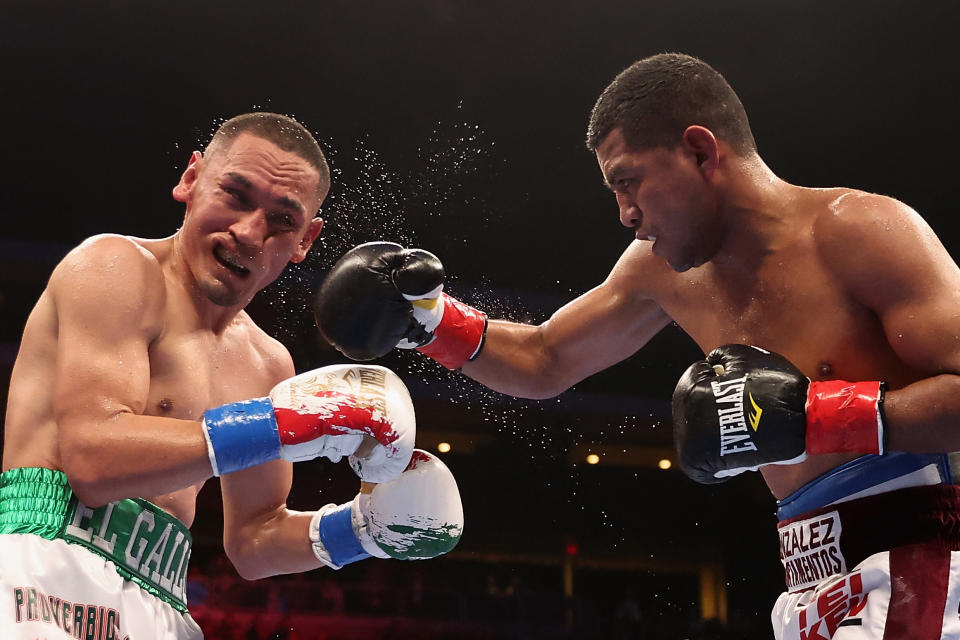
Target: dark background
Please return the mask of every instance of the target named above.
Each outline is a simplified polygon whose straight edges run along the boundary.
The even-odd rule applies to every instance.
[[[423,246],[440,255],[450,275],[448,290],[498,316],[540,322],[560,305],[601,281],[630,240],[583,139],[587,115],[598,94],[619,70],[641,57],[668,50],[700,55],[728,78],[747,108],[761,154],[774,171],[790,182],[813,186],[852,186],[897,197],[920,211],[956,257],[960,242],[953,202],[958,97],[955,44],[960,7],[954,2],[722,2],[507,2],[423,1],[76,3],[13,0],[4,3],[0,28],[4,176],[0,193],[0,359],[8,376],[23,323],[56,260],[84,238],[105,231],[159,238],[175,231],[183,212],[169,195],[192,149],[202,147],[221,120],[249,110],[272,110],[296,116],[321,139],[334,171],[334,185],[323,211],[328,226],[311,258],[265,291],[250,310],[258,321],[292,350],[300,370],[341,360],[317,338],[308,310],[310,294],[334,260],[352,244],[382,238]],[[600,626],[627,590],[640,599],[651,637],[684,637],[698,606],[696,567],[711,561],[722,565],[730,626],[742,637],[769,637],[768,611],[781,586],[771,499],[756,476],[707,489],[652,464],[670,452],[668,400],[676,378],[700,352],[673,326],[630,360],[579,385],[559,400],[528,402],[505,398],[408,353],[383,358],[409,382],[417,403],[423,448],[442,438],[455,444],[445,459],[459,479],[468,521],[464,539],[452,557],[429,563],[456,583],[488,570],[538,581],[522,567],[552,566],[541,589],[560,591],[560,569],[568,543],[577,544],[575,593]],[[350,498],[356,482],[333,464],[299,464],[291,505],[305,509]],[[198,567],[217,554],[219,530],[215,484],[200,496],[210,516],[197,518]],[[589,468],[581,461],[588,448],[603,455],[601,464]]]

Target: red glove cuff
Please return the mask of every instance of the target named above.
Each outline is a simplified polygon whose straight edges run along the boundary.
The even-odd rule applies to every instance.
[[[478,354],[483,344],[487,320],[487,315],[443,293],[441,297],[444,307],[443,315],[440,323],[434,331],[434,339],[429,343],[416,349],[432,358],[450,370],[458,369]]]
[[[884,383],[873,381],[855,383],[838,380],[810,382],[806,404],[806,450],[807,454],[841,453],[845,452],[871,454],[885,454],[885,426],[882,413]]]

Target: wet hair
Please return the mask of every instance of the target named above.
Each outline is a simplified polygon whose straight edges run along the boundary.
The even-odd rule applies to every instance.
[[[226,121],[217,129],[205,150],[205,156],[227,148],[240,133],[248,133],[272,142],[282,150],[294,153],[308,162],[318,171],[320,178],[319,189],[324,192],[330,187],[330,170],[323,152],[321,148],[311,132],[293,118],[279,114],[267,112],[253,112],[236,116]]]
[[[698,58],[678,53],[663,53],[637,61],[617,75],[601,94],[591,112],[586,137],[586,146],[593,152],[614,129],[620,128],[627,144],[638,149],[662,147],[671,148],[678,145],[686,128],[692,125],[700,125],[710,130],[718,138],[728,143],[738,155],[744,156],[756,152],[756,146],[743,105],[736,94],[721,74]]]

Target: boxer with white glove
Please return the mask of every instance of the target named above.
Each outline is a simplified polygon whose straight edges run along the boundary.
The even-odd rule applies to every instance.
[[[725,345],[713,350],[706,359],[695,363],[683,374],[672,396],[674,439],[681,467],[688,476],[701,483],[716,483],[743,472],[752,471],[769,464],[795,464],[804,461],[808,454],[841,453],[884,454],[886,449],[883,404],[885,384],[881,382],[811,381],[784,357],[756,347],[744,345]]]
[[[439,458],[421,450],[414,450],[409,465],[400,476],[388,482],[376,485],[370,490],[366,487],[351,501],[338,506],[330,504],[318,510],[311,521],[310,538],[316,557],[327,566],[338,569],[347,564],[371,557],[411,560],[428,559],[447,553],[456,546],[462,534],[464,521],[461,501],[456,482],[452,474]]]
[[[405,386],[397,375],[384,367],[368,365],[333,365],[306,372],[277,384],[267,397],[227,404],[204,412],[203,426],[214,475],[220,475],[280,458],[293,462],[324,456],[336,462],[348,454],[351,466],[361,479],[370,482],[385,482],[398,476],[408,466],[415,442],[415,417],[412,402]],[[363,458],[354,455],[365,436],[376,441],[371,453]]]
[[[420,249],[406,249],[392,242],[371,242],[355,247],[342,256],[327,275],[315,299],[315,318],[321,334],[342,353],[353,360],[368,360],[382,356],[394,348],[416,349],[453,371],[478,355],[483,343],[487,319],[485,314],[443,293],[444,269],[437,256]]]

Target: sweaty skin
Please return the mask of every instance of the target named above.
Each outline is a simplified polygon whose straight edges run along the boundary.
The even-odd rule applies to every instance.
[[[891,450],[938,452],[960,450],[960,330],[960,271],[928,225],[906,205],[890,198],[842,188],[816,189],[793,186],[776,177],[756,154],[741,158],[703,127],[690,127],[676,149],[632,150],[616,129],[596,149],[600,168],[618,200],[621,222],[637,235],[603,283],[563,307],[540,326],[491,321],[481,356],[463,366],[463,372],[492,388],[514,395],[538,398],[554,396],[584,378],[630,356],[673,320],[706,352],[729,342],[757,345],[784,355],[812,379],[883,380],[890,384],[885,403]],[[804,463],[788,466],[771,465],[760,469],[773,495],[780,498],[855,455],[810,455]]]
[[[295,374],[290,353],[256,326],[243,309],[258,291],[275,279],[289,262],[302,262],[323,224],[315,215],[327,189],[311,163],[259,137],[242,132],[229,145],[205,157],[195,152],[172,195],[187,206],[183,225],[174,236],[156,241],[113,235],[95,236],[71,251],[56,268],[27,322],[12,376],[6,420],[3,469],[38,466],[64,471],[80,500],[93,507],[126,497],[144,497],[160,506],[189,526],[194,518],[197,492],[212,472],[200,423],[205,410],[225,403],[265,396],[275,384]],[[319,567],[307,534],[311,513],[290,512],[284,504],[292,482],[292,464],[277,461],[222,476],[226,551],[242,575],[252,578]]]

